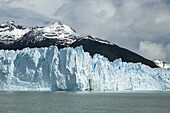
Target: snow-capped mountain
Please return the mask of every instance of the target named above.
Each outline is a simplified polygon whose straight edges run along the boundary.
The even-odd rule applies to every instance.
[[[170,64],[167,63],[160,60],[155,59],[154,61],[156,65],[162,68],[170,68]]]
[[[86,35],[82,35],[78,34],[70,27],[61,23],[62,22],[55,22],[50,25],[43,27],[34,27],[28,28],[18,25],[14,25],[16,24],[12,21],[5,24],[1,24],[0,27],[0,49],[15,50],[19,49],[20,50],[21,50],[27,47],[32,48],[39,47],[37,48],[43,47],[47,47],[52,46],[50,45],[56,46],[60,49],[64,48],[65,47],[74,47],[80,46],[82,45],[85,52],[89,52],[91,56],[92,56],[97,53],[102,55],[106,57],[111,61],[113,61],[116,59],[120,58],[123,60],[121,61],[129,62],[133,62],[135,63],[140,62],[154,68],[158,66],[153,62],[143,57],[124,48],[122,48],[105,40],[92,36]]]
[[[22,36],[30,31],[30,30],[29,28],[25,28],[25,27],[19,25],[15,25],[14,22],[15,21],[9,21],[11,22],[7,22],[6,24],[0,24],[0,42],[7,44],[13,43],[14,41],[21,38],[22,37],[24,37]]]
[[[56,39],[60,41],[63,41],[63,43],[71,43],[76,40],[74,39],[76,38],[75,35],[76,35],[75,31],[66,25],[59,23],[61,22],[56,22],[48,26],[44,27],[38,27],[26,28],[22,26],[18,25],[15,25],[14,21],[9,21],[11,22],[7,22],[7,24],[1,24],[0,27],[0,38],[1,42],[6,44],[9,45],[15,43],[19,41],[27,40],[28,43],[30,41],[35,42],[39,42],[45,39]],[[32,38],[33,37],[35,38]],[[9,42],[11,43],[8,43]]]
[[[5,24],[1,24],[0,27],[0,38],[1,42],[9,46],[20,41],[21,43],[25,40],[27,40],[27,44],[28,42],[32,42],[34,43],[39,42],[39,43],[44,40],[55,40],[56,43],[61,43],[61,45],[69,45],[76,41],[76,39],[81,39],[83,38],[98,41],[102,43],[111,44],[110,42],[97,38],[88,37],[87,35],[80,35],[75,32],[75,30],[68,26],[58,21],[53,23],[50,25],[43,27],[38,27],[26,28],[20,25],[15,25],[14,21],[10,21]]]

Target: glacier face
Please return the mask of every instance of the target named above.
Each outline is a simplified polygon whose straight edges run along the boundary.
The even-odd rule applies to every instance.
[[[82,46],[75,48],[70,48],[70,47],[58,50],[57,46],[51,46],[47,48],[34,48],[32,49],[26,48],[22,50],[12,51],[14,50],[0,50],[0,90],[33,91],[41,91],[62,90],[66,90],[83,91],[88,89],[92,89],[98,91],[114,91],[137,90],[166,90],[170,89],[170,69],[157,68],[153,69],[147,66],[140,63],[130,63],[122,62],[121,59],[118,59],[113,62],[111,62],[106,58],[98,54],[94,55],[93,58],[88,54],[90,53],[84,51]]]

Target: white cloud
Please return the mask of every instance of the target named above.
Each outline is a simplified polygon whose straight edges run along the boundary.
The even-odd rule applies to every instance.
[[[52,14],[59,8],[64,4],[67,3],[68,0],[5,0],[7,1],[3,2],[3,5],[14,8],[22,8],[33,11],[40,14],[44,16],[51,17],[52,17]]]
[[[170,20],[169,22],[170,18],[170,14],[162,14],[156,18],[155,22],[155,26],[156,28],[155,29],[160,32],[165,33],[167,32],[167,29],[170,29]]]
[[[73,0],[66,5],[62,7],[58,10],[56,10],[55,16],[60,20],[65,22],[66,23],[70,24],[74,28],[78,30],[78,32],[82,33],[86,34],[85,33],[97,36],[101,36],[103,37],[111,31],[109,30],[107,30],[112,28],[112,19],[113,19],[116,12],[116,10],[112,4],[111,0],[107,0],[107,2],[104,1],[106,0],[80,0],[75,0],[75,3]]]
[[[102,37],[111,41],[114,42],[114,39],[119,39],[121,40],[125,38],[138,38],[139,42],[143,40],[143,39],[148,40],[153,40],[157,36],[163,36],[169,34],[170,24],[169,18],[170,12],[170,8],[167,1],[157,0],[138,1],[136,0],[118,0],[120,1],[114,0],[74,0],[35,0],[2,0],[0,3],[5,7],[7,6],[13,8],[21,8],[25,9],[30,10],[44,16],[58,20],[60,20],[65,23],[72,26],[73,28],[77,29],[77,32],[90,34]]]
[[[142,41],[141,43],[140,41],[139,49],[140,50],[138,50],[140,54],[150,59],[157,59],[165,61],[166,57],[167,59],[167,54],[165,49],[164,48],[161,44],[153,43],[155,42],[146,41]]]
[[[40,26],[48,24],[54,21],[53,19],[48,18],[36,13],[30,11],[25,9],[17,8],[11,8],[8,7],[4,8],[0,8],[0,14],[1,20],[0,18],[0,23],[5,23],[11,20],[14,20],[16,24],[18,24],[28,26],[38,26],[38,25]]]
[[[141,43],[146,40],[152,42],[156,42],[155,44],[151,43],[156,47],[153,48],[159,47],[163,48],[158,52],[150,51],[153,55],[158,56],[158,54],[165,50],[164,54],[160,55],[159,59],[164,59],[170,61],[167,56],[168,52],[165,48],[166,48],[168,42],[170,42],[170,31],[169,33],[170,25],[170,4],[169,0],[0,0],[0,7],[3,8],[7,7],[13,9],[14,11],[9,10],[9,12],[5,12],[6,14],[5,19],[1,15],[2,11],[0,11],[0,23],[6,19],[11,19],[20,21],[23,23],[31,25],[31,22],[35,25],[37,19],[37,25],[42,23],[43,25],[45,20],[49,20],[49,18],[54,18],[50,20],[56,19],[54,20],[59,20],[75,29],[78,33],[94,35],[110,41],[124,47],[129,48],[137,53],[139,45],[141,47]],[[19,19],[14,16],[15,14],[19,15],[24,15],[24,17],[19,17]],[[18,13],[15,9],[19,9],[23,10],[23,12]],[[154,58],[153,56],[147,55],[145,56],[150,58]],[[24,14],[24,10],[29,13]],[[28,21],[31,17],[33,21]],[[32,17],[28,16],[32,14]],[[146,49],[141,51],[147,51]],[[34,16],[38,18],[33,18]],[[147,44],[146,42],[143,44]],[[144,47],[140,48],[143,49]]]
[[[138,1],[136,0],[123,0],[125,1],[120,0],[119,2],[115,0],[106,0],[108,1],[100,0],[95,0],[91,1],[87,0],[80,0],[82,1],[76,0],[72,0],[66,5],[57,10],[55,14],[56,14],[56,18],[57,18],[63,22],[66,23],[74,28],[80,33],[85,33],[93,35],[102,37],[114,43],[116,42],[116,43],[121,45],[125,47],[131,48],[134,50],[138,47],[139,43],[144,40],[149,40],[151,41],[158,40],[162,41],[162,39],[169,35],[169,31],[170,27],[168,19],[165,19],[163,23],[157,24],[156,21],[162,16],[168,16],[170,13],[169,8],[165,5],[159,0]],[[124,42],[127,41],[128,43]],[[162,43],[164,42],[159,42]]]
[[[169,42],[166,47],[167,55],[167,59],[166,62],[167,60],[170,64],[170,42]]]

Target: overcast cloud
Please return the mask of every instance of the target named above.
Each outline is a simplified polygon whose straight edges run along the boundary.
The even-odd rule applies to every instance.
[[[118,45],[129,49],[142,55],[147,58],[152,59],[159,59],[170,63],[170,16],[170,0],[0,0],[0,23],[4,23],[4,21],[15,20],[18,24],[31,25],[43,25],[51,23],[53,21],[58,20],[70,26],[75,29],[78,33],[83,34],[88,34],[100,37]]]

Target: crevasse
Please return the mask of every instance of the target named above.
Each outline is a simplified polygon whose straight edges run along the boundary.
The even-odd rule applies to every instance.
[[[98,91],[114,91],[137,90],[168,90],[170,87],[170,69],[157,68],[153,69],[147,66],[140,63],[130,63],[122,62],[121,59],[118,59],[113,62],[111,62],[106,58],[98,54],[94,55],[92,59],[88,52],[84,52],[83,47],[81,46],[74,49],[69,47],[60,50],[55,46],[51,46],[47,48],[26,48],[22,50],[12,51],[14,50],[0,50],[0,90],[2,91],[6,90],[25,91],[51,91],[64,90],[79,91],[90,90],[90,89]]]

